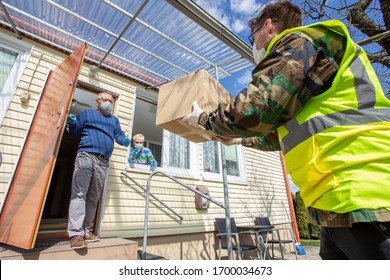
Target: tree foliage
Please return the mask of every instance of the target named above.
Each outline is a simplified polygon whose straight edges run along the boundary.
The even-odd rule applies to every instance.
[[[298,228],[300,238],[305,239],[309,239],[310,237],[309,227],[308,216],[308,212],[300,195],[300,191],[295,194],[294,204],[295,212]]]
[[[320,237],[320,226],[309,223],[308,216],[308,211],[300,195],[299,191],[295,194],[294,199],[294,206],[297,223],[298,227],[299,235],[301,239],[319,239]]]

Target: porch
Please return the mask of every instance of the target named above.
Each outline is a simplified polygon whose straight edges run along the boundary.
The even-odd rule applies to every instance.
[[[46,244],[40,244],[31,250],[26,250],[3,244],[0,245],[0,260],[136,260],[137,258],[138,243],[137,242],[119,238],[106,238],[99,241],[100,242],[89,243],[87,248],[79,250],[74,250],[70,248],[67,241],[57,241],[56,243]]]
[[[58,241],[54,243],[46,244],[41,243],[32,250],[25,250],[4,244],[0,244],[0,260],[139,260],[141,251],[137,244],[140,242],[119,238],[102,238],[99,242],[89,243],[88,248],[80,250],[74,250],[69,247],[67,240]],[[305,246],[306,255],[298,255],[298,260],[320,260],[319,253],[319,247],[311,246]],[[178,251],[183,250],[183,240],[179,242],[169,244],[169,249],[165,247],[165,250],[173,250]],[[153,260],[170,259],[160,254],[147,254],[147,260]],[[289,250],[286,250],[284,256],[286,260],[295,260],[295,254]],[[277,251],[276,256],[281,255]],[[176,255],[181,255],[183,254],[177,253]],[[244,259],[250,259],[249,257]]]

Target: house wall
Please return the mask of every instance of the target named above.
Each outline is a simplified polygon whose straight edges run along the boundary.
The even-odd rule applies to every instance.
[[[179,246],[187,246],[189,250],[184,250],[179,258],[191,259],[194,253],[187,253],[195,249],[209,256],[214,256],[210,249],[214,241],[214,219],[225,215],[225,210],[211,203],[208,210],[195,210],[194,193],[180,186],[166,177],[157,174],[151,182],[151,192],[184,217],[182,221],[173,216],[169,211],[162,209],[160,204],[151,199],[149,214],[149,226],[148,235],[154,243],[153,248],[157,253],[165,251],[170,239],[182,240]],[[35,46],[21,80],[14,94],[0,131],[0,143],[3,156],[3,163],[0,169],[0,202],[4,200],[38,101],[49,70],[54,68],[63,61],[66,55],[31,41],[23,39]],[[244,152],[246,172],[246,182],[228,182],[231,217],[235,218],[237,224],[252,224],[255,216],[269,215],[273,223],[285,223],[289,221],[285,209],[289,211],[282,168],[278,152],[263,152],[248,148],[243,148]],[[120,172],[125,172],[145,187],[150,171],[126,168],[126,164],[128,148],[115,144],[115,149],[112,157],[107,185],[105,190],[100,232],[102,237],[117,237],[141,239],[143,235],[145,211],[145,196],[141,190]],[[131,135],[132,115],[134,111],[136,84],[122,77],[100,70],[95,78],[88,76],[89,65],[84,62],[78,81],[119,94],[115,115],[119,118],[122,128],[126,134]],[[197,143],[198,172],[190,176],[177,176],[178,179],[191,186],[203,185],[209,189],[211,197],[222,203],[224,202],[223,179],[208,179],[202,172],[202,145]],[[27,104],[21,104],[20,95],[29,90],[31,98]]]

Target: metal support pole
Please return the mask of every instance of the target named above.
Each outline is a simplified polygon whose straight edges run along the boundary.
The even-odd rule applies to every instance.
[[[18,39],[22,39],[22,37],[20,33],[16,27],[14,23],[9,14],[4,5],[1,1],[1,0],[0,1],[0,7],[3,11],[12,28],[15,32],[17,36]]]
[[[223,180],[224,198],[225,212],[226,224],[227,242],[228,250],[228,259],[231,260],[233,259],[232,238],[231,233],[230,212],[229,199],[228,191],[227,176],[226,162],[224,145],[221,142],[220,147],[220,149],[222,165],[222,174]],[[219,78],[218,67],[219,66],[215,65],[216,79],[219,83]]]

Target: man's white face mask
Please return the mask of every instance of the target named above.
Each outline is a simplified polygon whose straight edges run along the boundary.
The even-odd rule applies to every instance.
[[[253,51],[252,49],[254,60],[257,63],[255,64],[259,64],[263,59],[265,54],[265,49],[264,47],[259,50],[257,49],[256,44],[255,42],[253,45]]]

